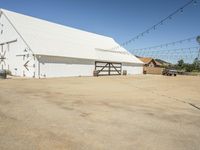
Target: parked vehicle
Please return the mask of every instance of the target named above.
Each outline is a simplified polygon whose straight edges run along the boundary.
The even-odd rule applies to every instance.
[[[170,76],[177,76],[178,72],[177,70],[168,69],[164,69],[162,73],[163,75]]]

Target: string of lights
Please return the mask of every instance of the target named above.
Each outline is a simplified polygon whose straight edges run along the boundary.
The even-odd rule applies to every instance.
[[[182,48],[173,49],[161,50],[145,51],[140,51],[133,53],[138,56],[151,55],[164,55],[173,54],[184,53],[188,54],[190,53],[194,53],[198,52],[199,48],[199,46],[194,47]]]
[[[176,15],[179,13],[183,13],[183,10],[187,7],[192,4],[196,5],[197,4],[197,0],[190,0],[190,1],[186,3],[186,4],[179,8],[163,19],[149,28],[142,32],[137,35],[129,40],[126,41],[118,46],[111,48],[111,50],[119,49],[119,48],[127,45],[131,43],[136,41],[138,39],[142,37],[147,34],[148,34],[152,31],[156,30],[159,26],[161,26],[166,22],[170,20]]]
[[[194,60],[196,57],[197,59],[196,54],[198,53],[193,53],[187,54],[183,53],[185,54],[174,54],[160,55],[147,55],[144,57],[148,57],[156,59],[169,60],[173,60],[171,59],[176,60],[174,59],[178,60],[182,59],[186,58],[184,59]]]
[[[179,53],[181,52],[177,53],[163,53],[165,54],[161,53],[163,54],[152,53],[148,55],[147,53],[146,55],[144,54],[143,56],[152,56],[156,57],[161,56],[170,56],[183,55],[188,55],[188,56],[192,54],[196,54],[199,52],[195,51],[191,51],[188,53]]]
[[[189,38],[176,41],[162,44],[154,46],[147,47],[143,48],[132,49],[131,51],[144,50],[148,50],[160,48],[167,48],[169,46],[174,46],[178,44],[183,44],[185,42],[190,42],[194,40],[196,40],[196,38],[197,36],[193,37],[191,37]]]
[[[199,50],[200,47],[189,47],[187,48],[171,49],[164,50],[150,51],[152,50],[146,51],[137,51],[139,52],[134,54],[138,56],[139,57],[148,57],[156,59],[161,59],[167,61],[178,60],[182,59],[188,61],[194,60],[196,57],[197,59],[197,57]]]
[[[139,50],[132,52],[133,54],[144,53],[164,53],[175,52],[176,54],[177,51],[184,52],[182,51],[188,50],[188,52],[192,50],[199,50],[199,46],[194,47],[182,48],[173,49],[161,50],[154,50],[156,49],[148,51],[144,50]]]

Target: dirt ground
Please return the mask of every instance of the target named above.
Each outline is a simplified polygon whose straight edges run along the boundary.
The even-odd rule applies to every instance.
[[[190,77],[186,76],[170,77],[160,76],[143,75],[139,76],[115,77],[85,77],[69,78],[47,79],[16,79],[0,80],[0,150],[200,150],[200,77]]]

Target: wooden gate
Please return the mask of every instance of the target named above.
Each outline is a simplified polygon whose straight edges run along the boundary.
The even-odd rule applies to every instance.
[[[122,65],[121,63],[105,62],[96,61],[95,64],[95,68],[96,76],[104,76],[117,75],[121,75],[122,71]]]

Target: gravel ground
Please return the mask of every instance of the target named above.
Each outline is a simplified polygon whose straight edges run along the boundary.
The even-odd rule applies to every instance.
[[[140,75],[142,76],[110,77],[86,77],[68,78],[46,79],[16,79],[0,80],[0,150],[112,150],[200,150],[200,77],[191,77],[187,76],[169,77],[162,76]]]

